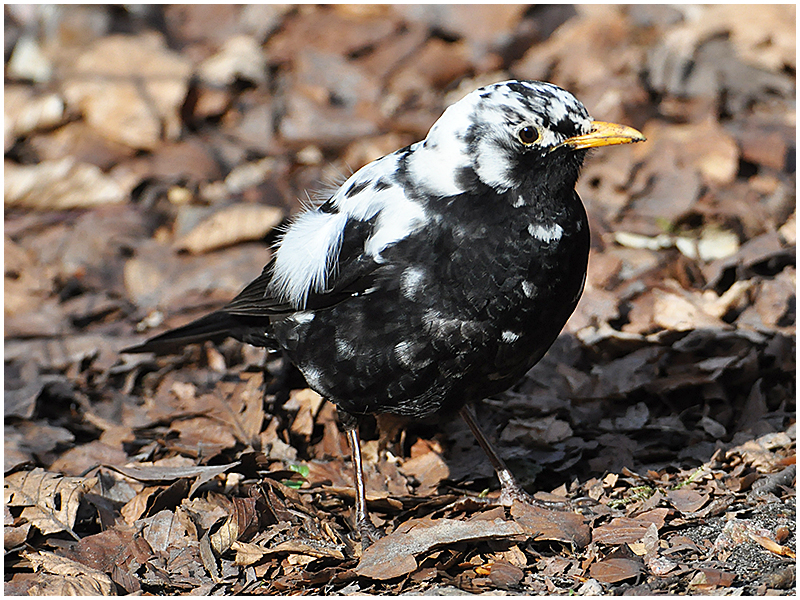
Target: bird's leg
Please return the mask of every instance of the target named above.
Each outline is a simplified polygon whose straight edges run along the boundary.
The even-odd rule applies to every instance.
[[[563,510],[570,507],[569,502],[550,502],[537,499],[528,494],[521,486],[478,425],[471,408],[466,405],[460,409],[460,414],[476,438],[479,444],[488,457],[490,462],[495,470],[501,485],[501,491],[499,503],[504,506],[509,506],[516,500],[524,503]]]
[[[361,536],[362,547],[366,548],[384,535],[369,519],[366,502],[366,486],[362,460],[360,440],[357,423],[353,426],[345,426],[355,472],[355,484],[356,488],[355,501],[355,525]]]

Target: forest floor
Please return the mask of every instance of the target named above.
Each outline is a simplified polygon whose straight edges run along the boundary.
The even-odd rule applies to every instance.
[[[795,595],[796,227],[796,21],[794,5],[574,7],[565,6],[66,6],[5,6],[4,564],[6,594],[115,594],[626,594]],[[644,132],[648,142],[590,154],[577,188],[590,214],[593,241],[585,292],[577,310],[546,357],[513,390],[475,406],[477,416],[525,487],[543,499],[570,500],[574,510],[551,511],[521,504],[500,508],[482,500],[498,494],[494,473],[465,425],[455,420],[416,422],[379,417],[362,427],[370,509],[388,535],[364,552],[352,536],[353,490],[349,453],[333,407],[283,368],[282,358],[235,342],[187,347],[181,356],[121,355],[120,350],[223,305],[262,271],[281,223],[344,176],[383,154],[422,138],[445,107],[480,85],[510,78],[549,80],[572,91],[598,120],[626,123]]]

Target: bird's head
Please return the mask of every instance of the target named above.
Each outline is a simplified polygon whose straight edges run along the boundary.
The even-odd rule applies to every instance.
[[[511,80],[479,88],[449,107],[433,126],[410,166],[420,180],[430,182],[430,191],[447,196],[469,191],[479,182],[499,192],[504,192],[518,185],[525,174],[540,173],[556,162],[574,165],[575,177],[587,149],[601,146],[630,143],[645,140],[642,134],[629,127],[593,120],[583,104],[570,93],[555,85],[544,82]]]

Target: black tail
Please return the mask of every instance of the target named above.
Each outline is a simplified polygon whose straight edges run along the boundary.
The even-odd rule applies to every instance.
[[[234,335],[241,326],[238,320],[227,313],[219,311],[207,315],[178,328],[170,330],[152,338],[139,345],[123,349],[122,353],[135,353],[152,352],[158,354],[171,354],[180,352],[185,345],[189,344],[210,341],[218,343],[230,336],[238,337]]]

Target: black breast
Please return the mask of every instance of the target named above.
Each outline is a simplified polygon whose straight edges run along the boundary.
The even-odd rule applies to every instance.
[[[583,207],[573,189],[542,210],[534,201],[521,206],[517,198],[523,189],[500,195],[484,191],[480,194],[462,195],[428,207],[433,219],[429,226],[382,252],[385,262],[370,292],[350,298],[297,320],[289,319],[275,325],[276,335],[314,389],[350,413],[390,412],[418,417],[459,407],[463,403],[498,393],[513,385],[548,349],[574,309],[583,286],[589,245],[588,225]]]

